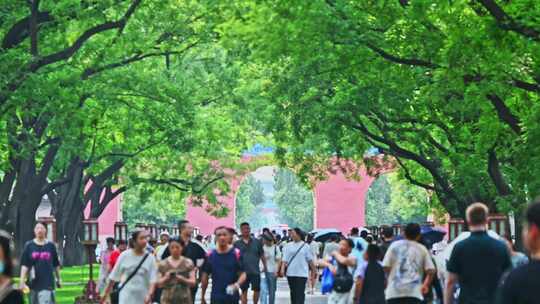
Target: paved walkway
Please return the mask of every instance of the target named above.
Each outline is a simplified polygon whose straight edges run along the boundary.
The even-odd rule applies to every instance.
[[[280,278],[278,281],[278,286],[276,294],[276,304],[290,304],[289,290],[288,285],[286,279]],[[327,297],[322,295],[321,296],[320,289],[316,290],[314,295],[306,295],[306,299],[305,304],[327,304]],[[210,285],[206,295],[207,303],[210,304],[209,298],[210,292]],[[252,296],[251,291],[248,296],[250,304],[252,304]],[[196,303],[200,303],[199,294]]]

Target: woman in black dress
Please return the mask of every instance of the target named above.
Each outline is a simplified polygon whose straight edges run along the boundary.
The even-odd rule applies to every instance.
[[[9,234],[3,231],[0,231],[0,304],[19,304],[24,303],[23,296],[21,292],[13,288],[13,283],[11,279],[13,272],[13,268],[11,244],[11,238]]]

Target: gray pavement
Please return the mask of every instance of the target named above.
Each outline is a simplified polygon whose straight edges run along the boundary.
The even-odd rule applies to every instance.
[[[290,303],[289,288],[286,279],[280,278],[278,281],[278,285],[276,295],[276,304],[286,304]],[[307,294],[305,304],[327,304],[327,296],[321,295],[320,288],[317,288],[314,295]],[[210,294],[210,285],[207,291],[206,298],[208,304],[210,304],[209,298]],[[249,304],[253,304],[252,299],[252,293],[250,292],[248,296]],[[196,303],[200,304],[200,292],[197,297]]]

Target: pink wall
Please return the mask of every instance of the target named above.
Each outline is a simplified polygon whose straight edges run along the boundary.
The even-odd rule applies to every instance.
[[[317,184],[314,190],[315,208],[315,228],[336,228],[347,234],[352,227],[364,226],[365,222],[365,201],[367,192],[374,178],[368,175],[362,168],[360,174],[362,177],[360,181],[349,180],[338,170],[336,174],[330,173],[327,180]],[[200,228],[201,233],[205,235],[211,234],[216,227],[223,225],[233,227],[235,226],[235,211],[234,207],[236,190],[237,191],[244,176],[231,181],[231,193],[226,197],[221,199],[230,209],[228,217],[224,218],[216,218],[208,214],[204,207],[196,207],[189,204],[187,208],[186,217],[193,225]]]
[[[122,193],[109,203],[101,215],[98,219],[100,240],[102,241],[109,237],[114,237],[114,226],[115,222],[122,220],[122,211],[121,207],[122,197]],[[90,206],[89,204],[85,210],[85,218],[88,218],[90,211]]]
[[[315,196],[315,228],[335,228],[345,233],[349,232],[352,227],[361,227],[365,225],[365,203],[367,192],[374,178],[367,175],[363,170],[361,181],[348,180],[341,172],[333,173],[327,180],[317,184],[314,190]]]

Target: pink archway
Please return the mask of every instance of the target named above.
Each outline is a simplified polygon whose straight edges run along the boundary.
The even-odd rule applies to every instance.
[[[369,174],[363,167],[359,169],[360,180],[354,180],[348,179],[340,170],[332,171],[328,171],[328,175],[327,179],[316,184],[314,188],[314,228],[336,228],[346,234],[352,227],[360,227],[365,225],[365,204],[366,196],[370,186],[376,177],[376,174]],[[211,234],[216,227],[223,225],[231,227],[235,227],[235,195],[243,179],[243,175],[234,179],[230,182],[231,190],[227,196],[222,198],[223,203],[228,207],[230,211],[228,216],[224,218],[216,218],[207,213],[204,207],[199,207],[188,204],[186,218],[195,226],[199,228],[201,233],[205,235]]]

